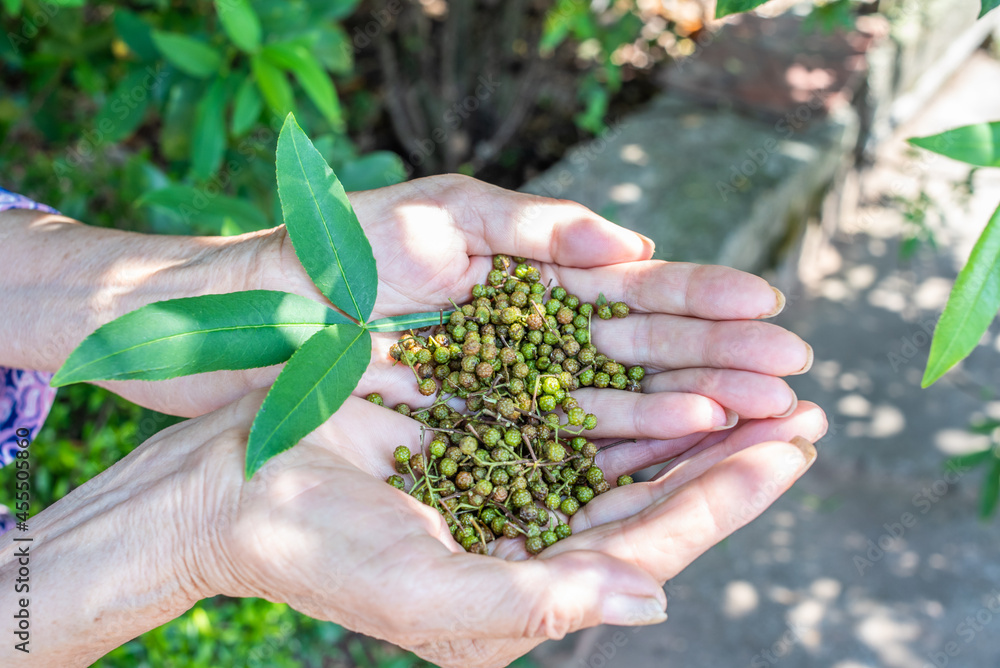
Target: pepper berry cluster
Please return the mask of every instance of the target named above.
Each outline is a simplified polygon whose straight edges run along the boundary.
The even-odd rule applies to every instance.
[[[539,270],[520,258],[497,255],[485,283],[474,285],[471,302],[451,312],[443,323],[423,335],[408,333],[390,348],[391,358],[412,368],[421,394],[436,397],[431,407],[414,410],[402,403],[395,410],[422,423],[423,451],[414,453],[401,444],[394,452],[395,474],[386,482],[440,511],[457,541],[469,552],[485,554],[488,543],[500,537],[524,537],[526,550],[533,555],[572,533],[566,521],[583,505],[611,488],[602,470],[593,463],[599,448],[583,434],[597,426],[597,416],[584,410],[571,393],[583,386],[640,392],[645,371],[640,365],[628,368],[598,351],[591,341],[591,318],[625,318],[630,310],[624,302],[608,303],[602,294],[597,304],[585,303],[562,287],[545,287]],[[619,486],[633,482],[627,474],[616,481]],[[368,399],[382,406],[381,396],[372,393]]]

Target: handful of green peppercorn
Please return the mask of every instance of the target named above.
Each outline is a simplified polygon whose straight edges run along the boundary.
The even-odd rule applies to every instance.
[[[473,286],[471,302],[448,314],[447,321],[422,335],[410,332],[390,348],[391,358],[412,368],[421,394],[436,397],[432,406],[417,411],[402,403],[394,410],[423,424],[423,453],[399,445],[393,454],[396,472],[386,482],[442,512],[455,539],[469,552],[487,554],[487,544],[500,537],[524,537],[526,550],[534,555],[572,533],[566,521],[583,505],[611,488],[602,470],[593,463],[599,448],[584,435],[597,426],[598,416],[584,411],[571,393],[581,387],[611,388],[639,392],[645,372],[639,365],[628,368],[598,352],[591,340],[591,318],[625,318],[630,310],[624,302],[588,304],[558,286],[548,289],[542,282],[539,270],[520,258],[497,255],[485,283]],[[633,482],[627,474],[616,481],[619,486]],[[382,406],[381,396],[372,393],[368,399]]]

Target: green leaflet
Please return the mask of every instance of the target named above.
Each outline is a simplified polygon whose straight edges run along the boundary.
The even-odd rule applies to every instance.
[[[85,339],[73,352],[52,380],[52,386],[95,380],[160,380],[210,371],[262,367],[285,362],[299,346],[316,332],[332,324],[347,322],[343,316],[310,299],[282,292],[257,290],[252,291],[194,297],[154,303],[131,312],[101,327]]]
[[[969,260],[958,276],[943,313],[935,329],[927,365],[921,385],[928,387],[973,350],[1000,308],[1000,207],[998,207],[972,250]]]
[[[317,332],[292,356],[268,393],[252,425],[247,450],[245,473],[248,479],[271,458],[295,445],[334,414],[353,391],[367,367],[371,356],[371,336],[368,331],[352,324],[341,324],[328,327]]]
[[[718,0],[717,4],[715,17],[720,18],[732,14],[746,12],[763,4],[768,0]]]
[[[215,78],[204,97],[200,100],[197,107],[191,145],[191,175],[198,181],[206,180],[216,173],[222,162],[226,147],[227,137],[225,130],[224,113],[227,100],[227,87],[224,78]]]
[[[231,42],[244,52],[253,53],[259,50],[261,41],[261,26],[259,18],[247,0],[214,0],[217,13],[225,31]]]
[[[243,80],[237,91],[232,114],[231,131],[234,136],[241,136],[249,130],[259,118],[263,107],[263,102],[252,78],[248,77]]]
[[[217,72],[221,66],[222,58],[212,47],[201,41],[182,34],[160,31],[153,31],[152,39],[159,51],[168,62],[184,73],[197,78],[205,78]]]
[[[981,10],[978,18],[984,17],[983,16],[1000,5],[1000,0],[981,0]]]
[[[290,113],[294,106],[294,96],[291,86],[286,77],[284,72],[264,58],[263,54],[257,53],[251,59],[251,70],[261,94],[273,113],[280,116]]]
[[[955,128],[936,135],[907,139],[910,144],[935,152],[950,158],[978,166],[993,167],[1000,166],[1000,120]]]
[[[270,44],[263,49],[262,56],[275,66],[286,70],[294,75],[306,93],[334,129],[343,130],[344,120],[338,96],[329,76],[308,48],[303,44],[293,41],[284,43]]]
[[[314,283],[330,301],[350,316],[363,323],[370,315],[376,299],[378,276],[371,246],[336,175],[289,113],[278,139],[276,165],[278,190],[285,224],[299,260]]]
[[[393,332],[413,329],[417,330],[436,325],[446,322],[452,311],[433,311],[428,312],[383,318],[366,324],[367,329],[374,332]]]

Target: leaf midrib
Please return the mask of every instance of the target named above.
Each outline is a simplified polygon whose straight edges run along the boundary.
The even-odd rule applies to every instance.
[[[312,385],[307,392],[303,393],[298,401],[275,426],[269,433],[259,449],[258,455],[265,450],[265,446],[269,443],[273,437],[283,425],[316,389],[334,369],[340,361],[365,333],[367,330],[359,327],[359,331],[355,338],[346,346],[330,365],[328,369]]]
[[[271,323],[256,325],[245,325],[193,330],[152,339],[114,352],[86,363],[73,369],[72,373],[76,373],[90,366],[141,347],[187,336],[208,334],[220,332],[248,329],[315,327],[324,328],[332,325],[327,322],[300,322],[298,323]]]
[[[320,206],[315,192],[313,188],[309,174],[303,163],[301,154],[293,132],[292,137],[292,144],[302,172],[305,178],[305,182],[309,191],[316,210],[323,222],[323,227],[336,259],[338,268],[341,274],[346,289],[354,306],[359,322],[363,325],[365,321],[365,317],[361,314],[361,310],[357,302],[339,257],[339,252],[333,239],[327,219]]]

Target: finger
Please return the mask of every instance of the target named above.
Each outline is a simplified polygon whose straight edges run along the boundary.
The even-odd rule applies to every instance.
[[[491,255],[502,253],[568,266],[589,267],[648,259],[653,255],[653,243],[649,239],[610,222],[577,203],[515,192],[464,177],[452,177],[452,183],[434,196],[453,214],[456,224],[464,231],[469,255]],[[419,180],[410,183],[417,187],[441,188],[437,185]]]
[[[728,267],[657,261],[645,261],[588,269],[557,267],[551,268],[560,284],[583,301],[594,302],[602,292],[611,301],[622,301],[639,312],[685,315],[714,320],[769,318],[779,314],[785,305],[784,295],[760,277]]]
[[[632,505],[624,496],[645,497],[646,508],[639,513],[577,533],[577,520],[574,516],[574,535],[554,545],[552,551],[588,549],[631,561],[662,581],[672,578],[708,549],[762,513],[809,468],[816,456],[815,448],[806,440],[793,436],[793,443],[774,441],[760,443],[739,452],[711,468],[708,472],[676,489],[667,489],[666,484],[640,483],[602,495],[607,505]]]
[[[774,376],[752,372],[726,369],[690,368],[647,375],[641,384],[646,393],[669,392],[686,392],[705,396],[734,411],[743,419],[777,417],[786,417],[792,414],[797,404],[797,397],[785,381]]]
[[[660,584],[646,572],[623,560],[588,551],[569,551],[552,557],[515,562],[464,554],[451,554],[424,565],[413,563],[412,592],[400,591],[400,600],[422,600],[424,605],[412,606],[422,625],[427,626],[426,610],[447,610],[454,621],[444,629],[432,629],[435,633],[461,638],[559,639],[571,632],[599,624],[636,625],[657,623],[665,619],[666,599]],[[456,596],[454,592],[476,592],[470,596]],[[430,588],[428,582],[441,584]]]
[[[645,439],[601,448],[594,462],[603,470],[607,479],[614,482],[619,475],[628,474],[674,459],[654,479],[661,477],[672,468],[704,451],[711,451],[715,463],[740,450],[764,441],[775,440],[787,441],[799,434],[815,443],[826,433],[827,424],[824,412],[811,402],[800,402],[790,417],[747,421],[730,430],[704,434],[693,434],[679,439],[665,440]],[[622,517],[601,513],[604,495],[597,500],[584,507],[586,521],[593,525],[615,520]],[[644,506],[637,505],[631,509],[630,514],[640,512]]]
[[[735,425],[738,418],[737,414],[711,399],[697,394],[677,392],[637,393],[611,389],[582,388],[572,393],[585,411],[598,415],[598,423],[595,429],[583,433],[588,439],[603,438],[653,438],[666,439],[675,438],[692,433],[727,429]]]
[[[778,376],[803,374],[811,367],[813,359],[812,348],[795,334],[778,326],[758,321],[711,321],[688,317],[657,314],[638,314],[624,319],[592,320],[592,337],[594,345],[608,356],[626,364],[637,364],[662,370],[703,367],[736,369]]]

